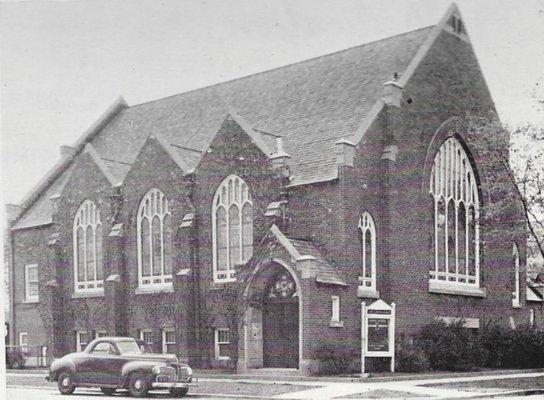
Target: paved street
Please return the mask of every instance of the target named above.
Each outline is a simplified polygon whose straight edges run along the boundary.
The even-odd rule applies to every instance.
[[[516,391],[491,387],[481,388],[468,387],[461,389],[438,385],[460,382],[477,382],[510,379],[526,379],[544,376],[544,372],[534,372],[503,375],[493,375],[465,377],[402,380],[392,381],[348,382],[286,380],[238,379],[205,377],[200,379],[199,386],[191,389],[187,398],[200,399],[198,398],[217,399],[231,398],[240,399],[274,399],[293,400],[338,399],[434,399],[489,398],[499,394],[503,398]],[[32,400],[65,399],[56,389],[55,385],[44,380],[42,373],[27,373],[9,372],[7,376],[7,398],[11,400],[18,399]],[[126,397],[126,392],[121,392],[114,396],[105,396],[97,389],[77,389],[75,394],[69,398],[76,400],[91,399],[117,399]],[[168,393],[153,393],[150,398],[169,398]],[[515,394],[507,398],[529,398]],[[540,394],[533,398],[543,398]]]

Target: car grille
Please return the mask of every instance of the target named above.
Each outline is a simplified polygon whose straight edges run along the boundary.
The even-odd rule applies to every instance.
[[[176,366],[177,376],[177,381],[180,382],[185,382],[190,383],[192,380],[192,376],[188,376],[186,368],[179,365]]]
[[[167,382],[172,382],[174,381],[174,377],[169,375],[158,375],[156,378],[156,382],[162,383]]]

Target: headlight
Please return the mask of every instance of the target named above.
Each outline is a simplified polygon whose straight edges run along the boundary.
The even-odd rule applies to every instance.
[[[171,375],[175,375],[175,368],[163,365],[156,365],[152,367],[152,372],[157,375],[160,374]]]
[[[186,372],[187,370],[187,374],[189,375],[193,375],[193,371],[191,367],[188,366]]]

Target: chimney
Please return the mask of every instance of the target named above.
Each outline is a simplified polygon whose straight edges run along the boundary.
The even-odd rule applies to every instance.
[[[287,160],[291,158],[290,155],[285,152],[283,148],[283,142],[281,137],[276,137],[276,145],[277,151],[270,156],[272,162],[273,168],[280,171],[284,177],[289,177],[290,173],[289,172],[289,168],[287,164]]]
[[[403,93],[403,88],[398,82],[394,80],[390,80],[383,84],[384,88],[383,93],[383,99],[386,105],[395,107],[400,108],[401,101]]]
[[[340,139],[339,141],[335,142],[337,159],[337,166],[346,166],[353,167],[354,163],[356,145],[350,141],[346,139]]]

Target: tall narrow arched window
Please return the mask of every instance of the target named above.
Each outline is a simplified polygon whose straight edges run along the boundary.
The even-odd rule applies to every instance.
[[[512,261],[513,265],[514,277],[514,289],[512,293],[512,303],[513,307],[517,308],[521,307],[520,294],[520,259],[519,250],[517,244],[513,243]]]
[[[358,225],[359,231],[360,249],[361,271],[359,278],[359,287],[364,290],[376,291],[376,231],[374,222],[372,217],[368,212],[364,212],[361,217]]]
[[[78,209],[75,216],[73,224],[73,238],[74,282],[75,292],[103,291],[103,268],[102,245],[102,225],[100,217],[100,212],[93,201],[89,200],[85,200]]]
[[[252,257],[253,249],[253,219],[252,198],[246,183],[239,177],[235,175],[230,175],[218,186],[213,200],[212,219],[213,241],[213,275],[214,281],[232,281],[236,279],[235,272],[235,266],[246,262]]]
[[[440,147],[434,159],[430,182],[430,193],[434,202],[433,230],[434,252],[434,267],[430,272],[430,280],[441,284],[461,286],[465,285],[478,287],[480,283],[479,258],[479,210],[480,206],[475,174],[470,161],[464,149],[457,139],[449,138]]]
[[[170,206],[167,198],[159,189],[151,189],[143,198],[138,209],[137,220],[138,268],[139,286],[144,289],[147,288],[152,289],[158,287],[172,285],[172,232]]]

